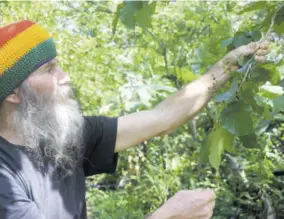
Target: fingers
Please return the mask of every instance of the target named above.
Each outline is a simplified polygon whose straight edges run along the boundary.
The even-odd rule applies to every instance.
[[[255,60],[259,62],[263,62],[267,59],[265,59],[265,54],[266,56],[269,52],[269,50],[267,49],[260,49],[256,52],[255,56]],[[264,46],[263,48],[265,48]]]
[[[255,55],[255,60],[258,62],[265,62],[266,58],[265,60],[265,54],[266,56],[269,52],[269,43],[270,45],[269,41],[266,40],[266,41],[261,42],[259,48],[256,52]]]
[[[256,54],[255,59],[256,61],[261,62],[265,62],[265,60],[266,60],[264,56],[257,56]]]
[[[267,50],[269,47],[269,43],[270,45],[269,41],[265,40],[267,41],[262,41],[264,42],[260,43],[260,49],[262,49]]]
[[[269,50],[267,49],[259,49],[258,51],[257,49],[256,55],[259,56],[264,56],[268,54],[269,52]]]
[[[235,50],[233,50],[233,52],[237,57],[242,56],[247,56],[252,54],[256,52],[259,47],[259,43],[254,42],[247,45],[244,45],[239,47]]]
[[[256,42],[251,42],[253,43],[249,43],[247,46],[247,49],[250,51],[255,51],[260,48],[260,44]]]
[[[270,45],[269,41],[265,40],[267,41],[259,42],[254,42],[250,43],[246,46],[243,46],[242,51],[243,55],[249,55],[255,52],[258,54],[256,55],[267,55],[269,52],[269,43]]]

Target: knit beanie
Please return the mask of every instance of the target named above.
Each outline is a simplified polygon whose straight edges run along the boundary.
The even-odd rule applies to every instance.
[[[19,22],[10,24],[0,28],[0,102],[6,98],[16,88],[33,72],[42,65],[56,57],[56,48],[53,40],[46,30],[32,21],[25,20]]]

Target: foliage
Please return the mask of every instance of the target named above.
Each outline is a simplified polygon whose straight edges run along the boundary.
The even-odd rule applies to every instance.
[[[70,75],[84,114],[89,115],[99,114],[110,116],[117,116],[150,108],[173,92],[204,74],[215,63],[233,48],[268,37],[271,41],[271,52],[265,64],[256,64],[252,57],[240,59],[238,64],[242,67],[240,71],[233,74],[231,79],[217,95],[196,117],[169,135],[154,138],[120,154],[120,159],[117,173],[112,178],[115,182],[116,191],[107,190],[103,191],[92,187],[108,180],[109,176],[101,175],[87,179],[88,190],[87,196],[89,218],[142,218],[156,209],[178,190],[203,187],[215,189],[218,197],[213,218],[269,218],[268,213],[272,212],[275,218],[284,218],[283,181],[272,174],[274,170],[280,169],[284,167],[283,146],[284,137],[283,114],[283,72],[284,30],[283,1],[225,2],[187,1],[126,1],[122,2],[64,1],[51,1],[11,2],[0,2],[1,18],[1,25],[20,19],[30,19],[36,21],[50,30],[57,44],[60,64]]]

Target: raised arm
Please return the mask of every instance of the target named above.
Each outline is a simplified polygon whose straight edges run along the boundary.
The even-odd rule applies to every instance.
[[[119,117],[118,122],[118,127],[116,145],[116,152],[123,150],[156,136],[167,134],[183,124],[187,121],[192,118],[204,107],[214,94],[229,78],[229,72],[238,68],[236,65],[237,59],[241,56],[246,56],[256,54],[255,59],[258,61],[263,61],[265,56],[268,52],[269,42],[264,42],[262,43],[252,43],[246,46],[242,46],[228,53],[223,59],[218,62],[205,74],[196,80],[183,87],[183,88],[167,98],[151,110],[139,112]]]

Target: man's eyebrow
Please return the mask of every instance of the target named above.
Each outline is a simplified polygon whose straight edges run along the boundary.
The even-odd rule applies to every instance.
[[[53,60],[47,63],[46,64],[44,67],[44,69],[50,68],[51,67],[57,64],[57,61],[55,60]]]

